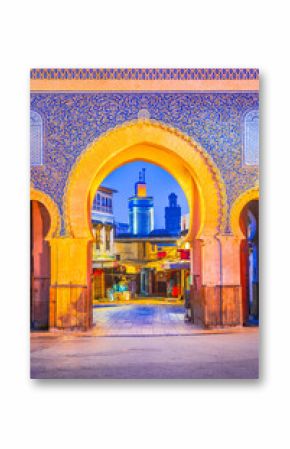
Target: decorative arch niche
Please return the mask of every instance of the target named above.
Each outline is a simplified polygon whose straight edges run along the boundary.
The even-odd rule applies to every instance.
[[[243,161],[244,165],[253,166],[259,165],[259,109],[252,109],[245,114],[244,119],[243,125],[244,131],[244,140]]]
[[[43,165],[43,123],[41,115],[37,112],[31,109],[30,114],[30,151],[31,165],[34,166]]]

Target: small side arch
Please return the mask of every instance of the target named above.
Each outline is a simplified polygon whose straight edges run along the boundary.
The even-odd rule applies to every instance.
[[[46,234],[45,240],[49,240],[60,235],[61,222],[59,210],[55,202],[45,193],[31,186],[30,191],[30,200],[38,201],[44,205],[47,209],[49,213],[51,221],[50,228],[47,235]]]
[[[244,192],[235,200],[231,209],[230,218],[230,223],[232,232],[236,237],[241,238],[246,238],[240,226],[240,215],[242,211],[246,204],[253,200],[259,200],[259,187],[257,186]]]

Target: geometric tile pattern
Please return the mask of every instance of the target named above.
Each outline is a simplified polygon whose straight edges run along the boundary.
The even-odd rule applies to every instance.
[[[50,80],[56,79],[69,80],[145,80],[255,80],[259,78],[259,70],[254,68],[244,69],[235,68],[223,69],[218,68],[206,69],[199,68],[197,69],[187,68],[165,69],[160,68],[156,69],[152,68],[144,69],[133,68],[117,69],[60,69],[49,68],[45,69],[31,69],[31,79]]]
[[[42,156],[43,134],[43,128],[41,116],[36,112],[31,110],[30,113],[30,161],[31,165],[42,165]]]
[[[258,179],[258,165],[244,165],[243,160],[244,130],[244,118],[247,111],[259,109],[259,92],[239,92],[110,92],[64,92],[53,92],[31,93],[31,109],[41,114],[44,129],[43,140],[44,165],[31,167],[31,179],[35,188],[44,191],[55,201],[62,213],[64,190],[69,173],[78,156],[97,138],[103,133],[128,121],[136,120],[140,110],[146,110],[152,119],[177,129],[190,136],[209,153],[220,170],[226,186],[229,211],[234,200],[243,192],[255,186]]]
[[[259,165],[259,111],[257,108],[246,113],[244,120],[244,164],[249,165]]]

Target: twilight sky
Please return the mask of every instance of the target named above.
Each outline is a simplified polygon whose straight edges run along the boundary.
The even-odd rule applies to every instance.
[[[117,169],[104,179],[102,185],[118,190],[118,193],[114,193],[113,200],[114,215],[116,221],[128,223],[128,198],[134,195],[134,187],[135,183],[138,179],[138,174],[141,169],[145,167],[146,171],[145,175],[147,186],[147,194],[154,197],[155,224],[155,228],[165,228],[164,217],[164,207],[168,205],[168,195],[173,191],[178,197],[178,203],[181,207],[181,214],[189,213],[188,204],[184,194],[180,186],[174,178],[167,172],[161,168],[153,164],[146,162],[139,161],[129,163]]]

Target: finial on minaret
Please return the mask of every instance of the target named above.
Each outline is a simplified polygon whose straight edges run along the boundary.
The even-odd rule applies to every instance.
[[[146,187],[145,176],[145,168],[142,168],[141,172],[140,170],[139,173],[139,179],[135,184],[135,195],[139,196],[146,197],[147,193]]]

